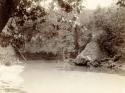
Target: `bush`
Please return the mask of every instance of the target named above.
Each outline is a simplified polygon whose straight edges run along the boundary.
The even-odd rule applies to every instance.
[[[95,22],[96,28],[102,28],[100,29],[104,30],[105,34],[102,34],[98,40],[98,42],[102,51],[106,53],[109,58],[114,58],[112,57],[119,56],[123,56],[124,53],[123,48],[125,47],[124,44],[125,28],[125,12],[124,14],[125,9],[123,8],[121,8],[117,9],[116,7],[112,7],[108,9],[105,9],[105,11],[101,9],[98,9],[95,13]],[[120,57],[119,58],[120,61]]]

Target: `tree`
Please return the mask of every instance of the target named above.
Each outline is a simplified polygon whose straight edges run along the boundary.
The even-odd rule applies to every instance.
[[[47,9],[39,4],[42,2],[46,3],[48,1],[42,0],[3,0],[2,5],[0,8],[0,27],[1,32],[2,30],[6,24],[9,26],[8,27],[7,31],[9,31],[11,35],[9,36],[11,37],[9,41],[10,41],[14,48],[19,48],[21,44],[22,46],[24,41],[29,41],[34,37],[34,33],[37,33],[37,24],[44,22],[44,19],[41,19],[49,13],[51,13],[50,11],[46,10]],[[53,9],[52,10],[54,13],[54,8],[52,7],[56,7],[54,5],[56,4],[61,11],[65,12],[65,17],[66,15],[70,15],[72,16],[71,19],[73,21],[72,18],[74,16],[78,16],[81,11],[83,7],[82,4],[83,0],[51,0],[51,1],[50,5],[49,10]],[[32,27],[32,32],[22,31],[23,29],[24,31],[25,26],[28,21],[31,21],[33,23],[31,29]],[[8,24],[7,23],[9,18],[11,21],[10,23],[10,20]],[[74,25],[74,23],[78,20],[75,20],[72,25]],[[67,20],[69,23],[70,19]],[[12,25],[13,23],[14,21],[14,25]],[[77,34],[76,32],[75,34]],[[75,15],[72,15],[73,14]],[[39,20],[40,19],[42,20]]]
[[[9,19],[12,15],[16,9],[17,6],[19,2],[19,0],[0,0],[0,32],[2,32],[2,30],[7,23]]]
[[[125,0],[118,0],[118,2],[116,4],[122,7],[125,7]]]
[[[108,9],[98,9],[95,13],[95,26],[98,28],[100,28],[104,30],[105,32],[105,34],[102,34],[102,35],[98,41],[102,50],[103,51],[107,53],[108,57],[110,57],[116,59],[117,59],[117,61],[125,55],[123,55],[124,53],[124,49],[123,47],[124,43],[125,27],[125,15],[124,10],[125,12],[124,8],[111,7]]]

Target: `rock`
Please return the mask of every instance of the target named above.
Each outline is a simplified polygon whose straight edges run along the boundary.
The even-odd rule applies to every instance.
[[[89,67],[89,65],[90,61],[84,58],[76,58],[73,63],[77,66],[84,66]]]
[[[101,50],[99,45],[97,41],[98,41],[98,37],[99,38],[102,33],[103,35],[103,31],[98,31],[98,33],[96,29],[95,32],[92,32],[92,37],[91,41],[87,44],[85,48],[76,58],[76,61],[77,59],[76,63],[79,63],[77,64],[81,63],[81,61],[80,61],[79,60],[83,59],[86,61],[82,61],[83,63],[82,64],[85,63],[83,64],[87,63],[85,64],[90,65],[96,66],[96,67],[100,65],[100,62],[98,60],[102,58],[105,58],[106,57],[105,53],[101,52],[103,51]]]
[[[93,61],[97,59],[102,58],[104,56],[102,52],[99,47],[98,43],[94,41],[93,41],[89,43],[88,43],[85,49],[78,55],[76,59],[83,58],[87,60]]]

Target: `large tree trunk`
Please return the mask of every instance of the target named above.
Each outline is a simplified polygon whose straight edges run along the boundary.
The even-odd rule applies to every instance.
[[[75,51],[74,55],[75,53],[74,57],[76,57],[78,55],[79,49],[79,30],[80,30],[77,24],[74,29],[74,47],[75,45],[74,49]]]
[[[78,26],[76,25],[74,32],[74,38],[75,50],[77,50],[78,52],[79,46],[79,32],[78,31],[80,30]]]
[[[16,8],[17,4],[18,6],[19,0],[0,0],[0,34],[7,23],[12,14]]]

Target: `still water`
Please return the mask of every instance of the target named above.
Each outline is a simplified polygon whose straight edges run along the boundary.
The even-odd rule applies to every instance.
[[[125,93],[125,76],[120,75],[116,74],[96,73],[94,72],[81,71],[81,67],[79,71],[78,69],[74,70],[74,67],[71,67],[66,64],[55,61],[45,62],[47,61],[39,61],[35,62],[31,61],[33,62],[26,62],[28,63],[23,66],[25,66],[24,70],[21,75],[23,77],[24,81],[24,88],[23,90],[27,93]]]
[[[42,60],[44,61],[29,61],[25,64],[20,65],[4,66],[0,66],[0,93],[125,93],[125,77],[124,75],[103,73],[101,72],[91,72],[81,67],[72,66],[68,64],[63,62],[53,61],[46,61]]]

